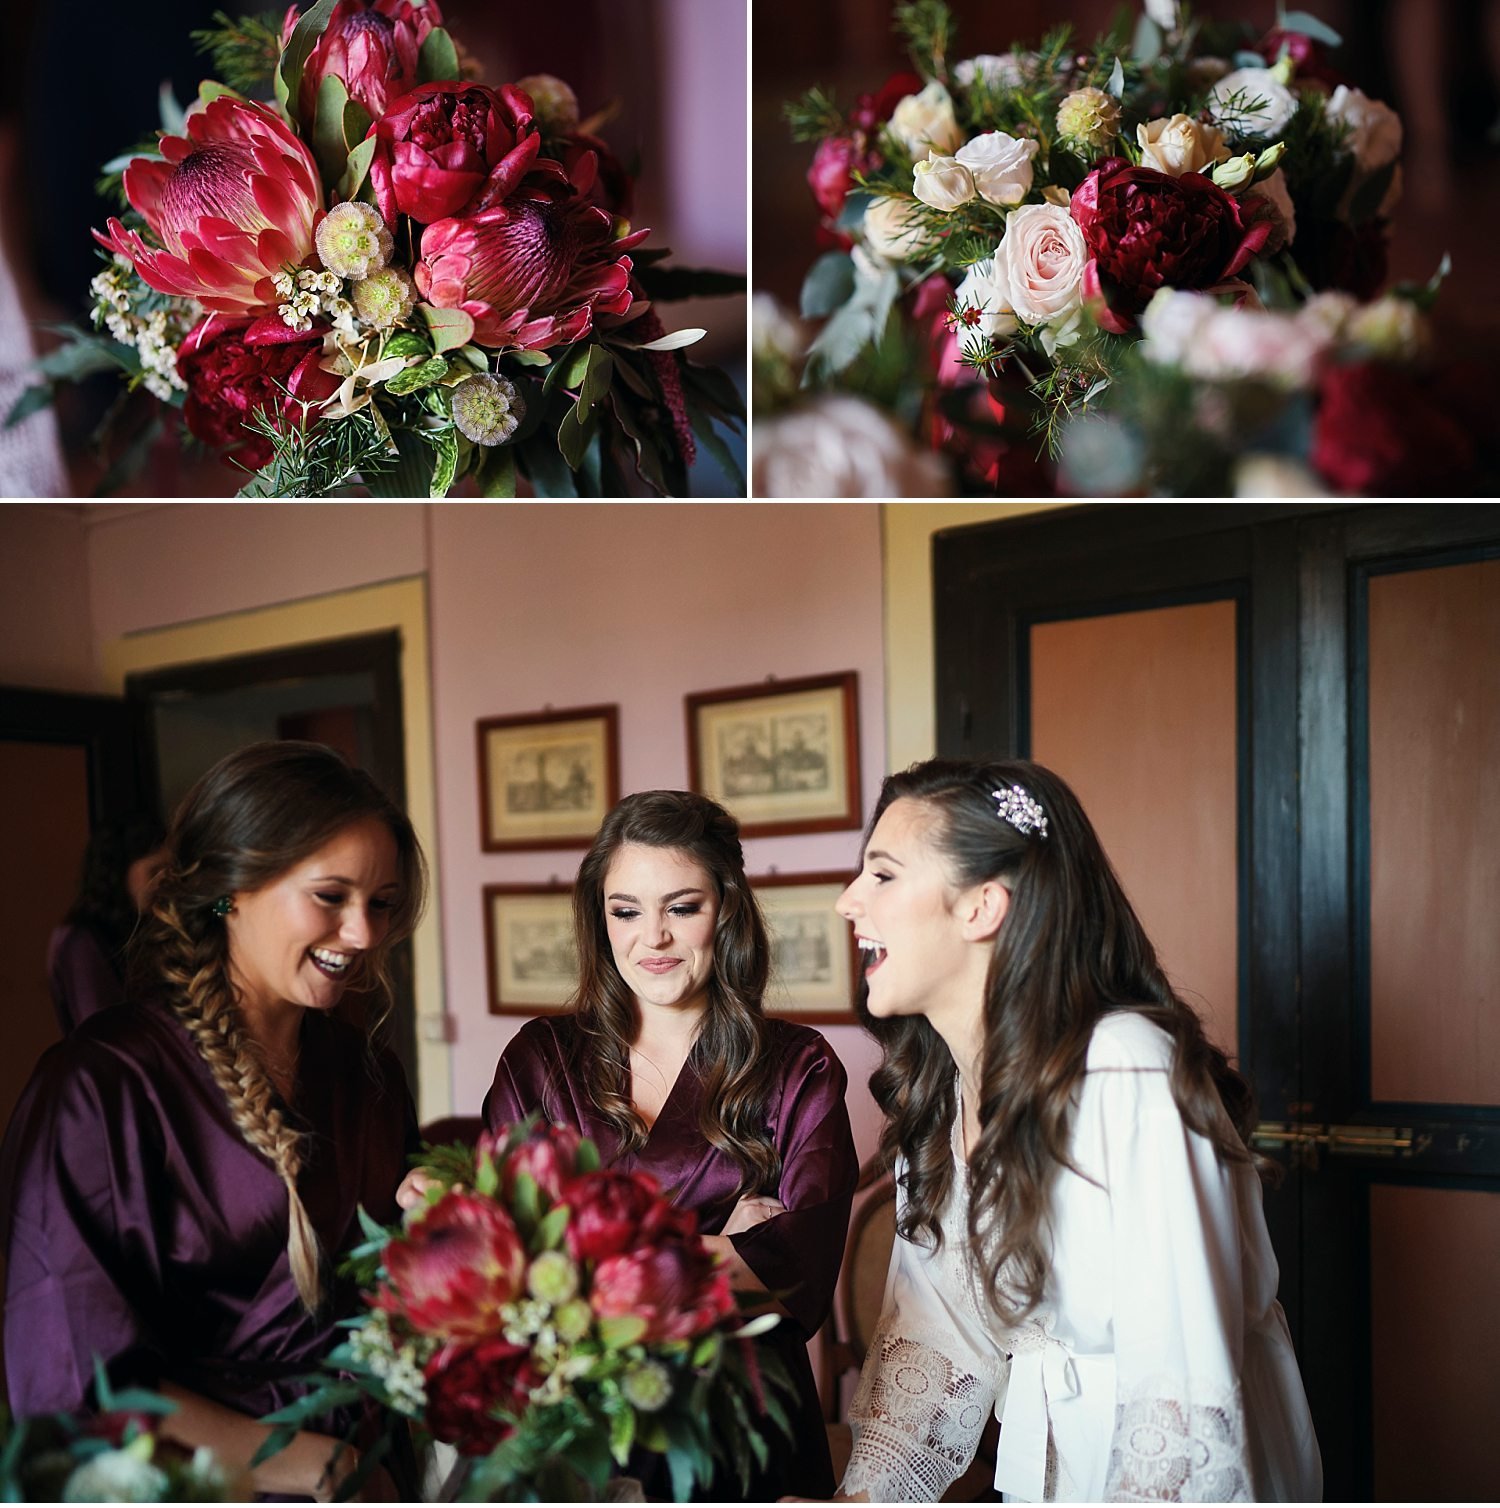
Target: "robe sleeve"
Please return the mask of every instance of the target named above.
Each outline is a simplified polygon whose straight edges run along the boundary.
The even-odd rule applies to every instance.
[[[956,1288],[967,1256],[948,1241],[939,1253],[919,1246],[896,1234],[882,1309],[848,1414],[854,1444],[840,1491],[848,1497],[863,1491],[871,1502],[936,1502],[969,1465],[1008,1374],[1006,1358],[985,1335],[977,1314]],[[898,1168],[897,1193],[898,1217],[906,1202]]]
[[[729,1237],[739,1255],[772,1294],[777,1295],[806,1340],[820,1328],[829,1313],[843,1258],[853,1194],[858,1181],[858,1165],[846,1105],[847,1073],[823,1037],[816,1034],[790,1063],[775,1127],[775,1140],[782,1164],[776,1197],[786,1212]]]
[[[119,973],[109,960],[99,942],[87,929],[74,925],[67,925],[54,932],[49,957],[49,984],[55,1012],[64,1037],[85,1018],[124,1000],[125,990]]]
[[[1237,1501],[1252,1498],[1252,1483],[1240,1380],[1244,1330],[1244,1272],[1234,1166],[1222,1163],[1210,1141],[1186,1127],[1162,1069],[1118,1069],[1089,1074],[1078,1115],[1100,1114],[1110,1212],[1115,1301],[1113,1322],[1117,1372],[1116,1412],[1105,1491],[1108,1501]]]
[[[543,1108],[541,1093],[532,1085],[539,1065],[538,1055],[530,1041],[531,1023],[526,1023],[506,1046],[497,1064],[492,1085],[483,1102],[482,1116],[486,1130],[493,1134],[501,1128],[521,1121]]]
[[[155,1382],[162,1355],[157,1339],[166,1301],[162,1269],[167,1240],[162,1136],[149,1091],[134,1072],[105,1048],[73,1039],[45,1055],[15,1112],[0,1162],[0,1193],[10,1212],[6,1261],[5,1364],[12,1408],[19,1417],[89,1406],[97,1355],[116,1381]]]

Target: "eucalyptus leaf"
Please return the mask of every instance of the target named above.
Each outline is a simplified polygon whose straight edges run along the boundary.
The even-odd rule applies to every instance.
[[[354,200],[366,182],[377,143],[374,138],[366,138],[355,145],[348,153],[343,173],[336,187],[336,192],[342,200]]]
[[[608,392],[613,378],[614,361],[612,355],[602,347],[594,346],[591,350],[579,392],[579,404],[590,409],[601,402]]]
[[[344,140],[347,147],[351,150],[365,139],[372,123],[372,118],[369,112],[359,100],[350,97],[344,108],[342,124]]]
[[[216,80],[206,79],[199,82],[198,99],[206,104],[218,98],[225,97],[244,100],[243,94]]]
[[[543,382],[543,395],[550,394],[558,384],[569,391],[577,389],[584,379],[593,347],[592,343],[573,347],[555,359]]]
[[[397,447],[399,458],[394,466],[374,474],[366,474],[362,478],[373,496],[384,498],[418,499],[427,497],[432,469],[432,451],[414,432],[404,429],[392,429],[392,438]]]
[[[39,384],[27,388],[22,393],[5,418],[4,429],[14,428],[34,413],[51,405],[53,401],[53,392],[50,384]]]
[[[1305,11],[1290,11],[1279,19],[1280,29],[1300,34],[1329,47],[1340,47],[1343,42],[1342,36],[1331,26]]]
[[[579,1175],[591,1172],[597,1171],[600,1165],[600,1159],[598,1151],[594,1143],[590,1140],[580,1140],[575,1156],[575,1166]]]
[[[636,348],[645,351],[668,352],[692,345],[704,338],[707,333],[706,329],[690,327],[671,332],[651,341],[639,344]]]
[[[714,428],[713,420],[690,398],[686,405],[695,436],[717,460],[739,494],[744,494],[746,490],[744,471],[736,454]]]
[[[1132,53],[1136,61],[1143,67],[1149,67],[1161,56],[1164,45],[1164,36],[1162,30],[1151,17],[1143,12],[1136,25],[1132,45]]]
[[[181,136],[186,128],[186,111],[177,101],[170,81],[163,81],[158,92],[159,112],[161,127],[169,136]]]
[[[332,16],[338,0],[316,0],[315,4],[302,14],[284,50],[276,75],[276,93],[278,99],[293,117],[297,116],[301,82],[306,63]]]
[[[591,433],[586,417],[589,412],[581,400],[567,410],[559,425],[557,436],[558,450],[571,471],[577,473],[581,466]]]
[[[1107,92],[1117,100],[1123,98],[1125,85],[1123,66],[1121,60],[1116,56],[1107,87]]]
[[[804,318],[824,318],[848,301],[856,286],[853,260],[849,254],[841,251],[830,251],[818,258],[809,270],[802,286],[800,297],[800,312]]]
[[[434,350],[439,353],[457,349],[469,343],[474,333],[473,319],[465,310],[453,308],[440,308],[424,303],[418,305],[418,309],[432,337]]]
[[[348,149],[345,142],[343,123],[345,106],[350,102],[345,84],[336,74],[328,73],[320,81],[316,97],[312,144],[324,183],[334,183],[341,178],[347,164]]]
[[[458,81],[460,76],[459,64],[456,49],[449,33],[443,27],[435,27],[425,38],[419,51],[417,72],[419,83]]]

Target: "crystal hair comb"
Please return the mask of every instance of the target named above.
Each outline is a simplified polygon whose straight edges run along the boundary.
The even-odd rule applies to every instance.
[[[996,804],[996,815],[1025,836],[1034,832],[1044,839],[1048,833],[1048,824],[1046,815],[1039,803],[1019,784],[991,792]]]

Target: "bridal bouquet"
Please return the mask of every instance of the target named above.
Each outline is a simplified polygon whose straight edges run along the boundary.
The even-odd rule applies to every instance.
[[[445,496],[459,477],[474,475],[484,496],[514,496],[518,471],[542,495],[684,492],[698,439],[727,460],[715,423],[734,428],[742,410],[731,382],[681,356],[703,330],[665,331],[658,301],[735,289],[737,277],[662,266],[666,252],[642,247],[650,231],[631,226],[633,183],[563,80],[543,73],[492,88],[471,76],[434,0],[318,0],[302,13],[230,19],[194,36],[219,72],[184,113],[163,93],[163,131],[106,167],[124,210],[96,234],[107,263],[93,283],[95,334],[78,332],[41,367],[54,380],[111,368],[182,416],[191,434],[248,473],[241,496],[324,496],[359,483],[378,496]],[[10,423],[50,398],[45,385],[23,395]]]
[[[1310,14],[1280,10],[1277,28],[1259,37],[1240,24],[1199,21],[1178,0],[1149,0],[1136,20],[1083,44],[1061,25],[1034,47],[955,58],[951,17],[942,0],[912,0],[895,8],[917,72],[898,75],[848,109],[819,89],[787,110],[797,135],[817,145],[809,175],[827,248],[803,284],[802,315],[826,321],[810,348],[804,385],[874,391],[889,378],[888,346],[914,346],[921,428],[975,487],[1034,492],[1056,484],[1051,465],[1062,458],[1065,483],[1114,492],[1228,490],[1237,458],[1258,448],[1316,470],[1329,486],[1351,490],[1391,480],[1380,469],[1322,462],[1335,449],[1313,440],[1323,408],[1362,384],[1349,367],[1394,362],[1362,386],[1388,388],[1419,380],[1429,354],[1420,316],[1442,277],[1369,305],[1385,281],[1387,231],[1401,192],[1401,120],[1336,72],[1327,57],[1341,39]],[[1178,468],[1173,445],[1195,421],[1181,394],[1208,383],[1237,383],[1298,400],[1300,407],[1217,397],[1202,405],[1210,431],[1201,464]],[[1116,419],[1076,435],[1080,420]]]
[[[649,1175],[601,1170],[593,1145],[567,1130],[520,1125],[473,1148],[427,1149],[423,1164],[440,1182],[400,1229],[386,1230],[366,1220],[368,1242],[350,1257],[369,1305],[326,1364],[339,1375],[267,1421],[281,1426],[261,1454],[275,1454],[302,1422],[366,1394],[470,1458],[462,1493],[467,1500],[601,1497],[612,1474],[625,1469],[635,1449],[664,1455],[678,1501],[713,1478],[715,1460],[728,1460],[748,1489],[750,1461],[768,1461],[761,1420],[790,1431],[778,1394],[790,1385],[748,1342],[776,1322],[770,1314],[745,1324],[736,1312],[726,1273],[697,1236],[695,1216],[673,1209]]]

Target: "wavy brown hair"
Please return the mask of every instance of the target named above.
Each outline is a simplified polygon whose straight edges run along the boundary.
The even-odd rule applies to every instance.
[[[612,808],[580,866],[572,897],[581,982],[573,1002],[582,1043],[579,1069],[593,1102],[618,1133],[622,1154],[641,1147],[648,1131],[630,1098],[629,1048],[639,1031],[636,999],[616,968],[607,932],[605,881],[616,852],[627,844],[674,850],[697,861],[711,877],[719,900],[706,1012],[687,1064],[703,1083],[700,1131],[709,1143],[729,1156],[741,1171],[740,1193],[775,1189],[781,1164],[766,1124],[777,1070],[762,1005],[769,972],[770,948],[762,914],[746,877],[738,824],[721,806],[700,794],[676,791],[649,791],[629,796]]]
[[[379,946],[361,953],[350,971],[349,986],[374,989],[381,1006],[369,1026],[373,1034],[390,1010],[390,988],[386,968],[390,949],[413,930],[425,900],[426,867],[415,832],[407,818],[367,775],[321,744],[277,740],[249,746],[223,759],[198,781],[177,810],[166,839],[167,858],[153,893],[151,908],[132,941],[129,960],[129,998],[160,1000],[170,1006],[188,1031],[223,1094],[242,1138],[271,1164],[286,1186],[289,1203],[288,1249],[293,1277],[306,1309],[316,1311],[323,1291],[319,1243],[297,1190],[303,1138],[286,1113],[244,1022],[232,977],[228,928],[213,907],[218,898],[261,889],[313,854],[354,823],[375,817],[391,831],[398,854],[398,890],[387,933]]]
[[[1060,777],[1029,760],[980,764],[932,760],[886,778],[871,824],[896,800],[918,801],[933,817],[929,832],[956,890],[998,879],[1010,893],[1010,906],[994,940],[985,989],[978,1139],[968,1159],[969,1241],[997,1313],[1012,1324],[1039,1305],[1047,1276],[1048,1188],[1058,1166],[1072,1167],[1068,1152],[1072,1098],[1085,1071],[1088,1044],[1102,1015],[1123,1010],[1134,1011],[1159,1025],[1172,1039],[1171,1091],[1186,1125],[1208,1139],[1225,1162],[1261,1164],[1246,1148],[1256,1118],[1251,1087],[1206,1037],[1199,1017],[1172,989],[1078,799]],[[880,1143],[884,1157],[906,1157],[903,1237],[941,1244],[940,1215],[950,1193],[954,1165],[949,1134],[956,1111],[955,1065],[945,1042],[922,1016],[874,1019],[860,1000],[860,1015],[885,1051],[870,1088],[888,1119]],[[1047,835],[1025,834],[997,816],[993,791],[1019,784],[1046,813]]]

